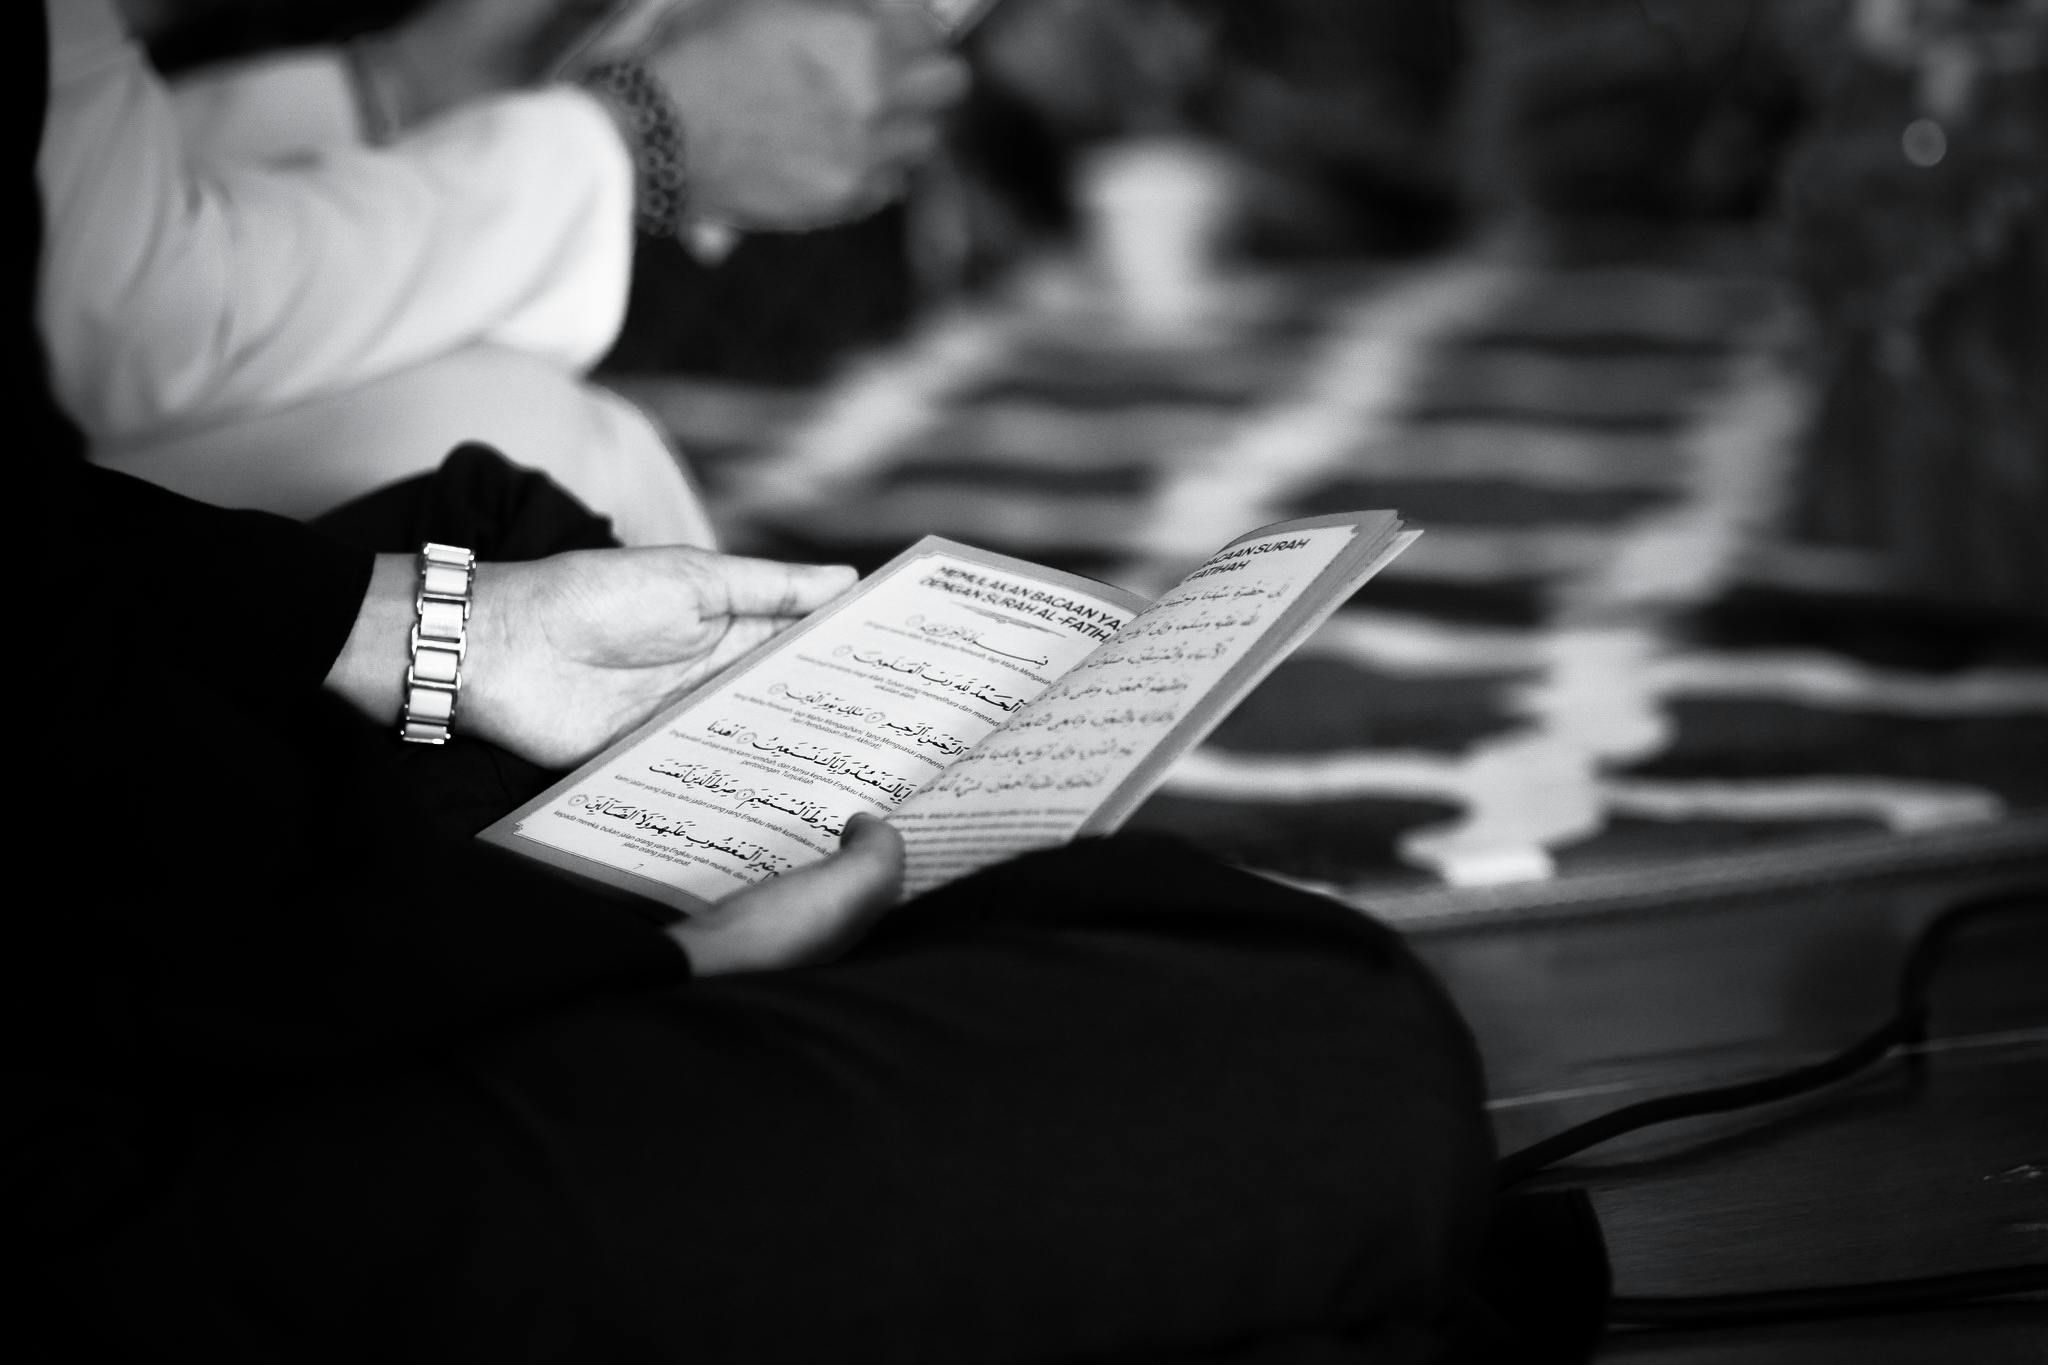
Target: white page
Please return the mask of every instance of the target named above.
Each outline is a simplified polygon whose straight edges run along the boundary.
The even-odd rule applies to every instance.
[[[1135,601],[1084,591],[1076,580],[1051,583],[959,555],[935,552],[916,556],[693,697],[684,707],[489,832],[498,842],[538,844],[579,861],[564,865],[681,907],[722,897],[836,851],[845,818],[858,811],[885,816],[1127,622]]]
[[[1030,849],[1060,844],[1076,835],[1159,748],[1170,732],[1207,704],[1224,707],[1235,698],[1211,699],[1225,675],[1244,661],[1355,538],[1351,524],[1286,530],[1243,540],[1224,550],[1145,610],[1141,619],[1017,713],[1003,733],[961,760],[900,807],[892,818],[907,844],[906,896],[915,895]],[[1369,575],[1413,538],[1405,536],[1374,561]]]

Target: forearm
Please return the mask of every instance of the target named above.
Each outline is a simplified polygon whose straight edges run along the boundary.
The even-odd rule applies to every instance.
[[[68,664],[132,677],[166,659],[218,668],[223,687],[257,686],[274,696],[316,687],[343,644],[371,576],[371,558],[279,516],[202,504],[117,472],[87,464],[66,452],[30,451],[34,541],[44,546],[43,563],[61,567],[64,601],[80,604]]]
[[[248,60],[219,64],[182,74],[168,83],[167,91],[190,162],[230,166],[303,161],[335,149],[363,143],[363,123],[339,48],[269,53]]]
[[[631,248],[631,166],[614,124],[590,98],[568,89],[491,101],[441,120],[392,148],[340,147],[302,165],[199,165],[189,153],[163,87],[119,32],[91,22],[104,6],[71,0],[53,9],[59,46],[39,174],[50,230],[38,307],[60,397],[98,442],[115,442],[175,425],[196,425],[345,388],[480,340],[583,365],[602,352],[622,319]]]
[[[397,721],[403,696],[403,676],[408,660],[409,633],[414,619],[413,593],[417,582],[413,556],[386,554],[376,557],[359,612],[343,646],[322,684],[371,719]]]

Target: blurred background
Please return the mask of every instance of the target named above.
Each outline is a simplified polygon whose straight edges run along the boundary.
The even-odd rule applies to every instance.
[[[1003,0],[963,42],[978,83],[908,197],[867,220],[816,233],[748,236],[716,260],[671,240],[640,243],[629,322],[601,373],[660,419],[705,484],[729,549],[874,565],[928,531],[1151,589],[1259,521],[1345,507],[1395,506],[1428,534],[1258,692],[1140,816],[1267,867],[1413,914],[1567,899],[1583,884],[1663,886],[1747,859],[1808,868],[2048,840],[2048,204],[2048,2],[2028,0]],[[141,0],[166,69],[371,29],[407,13],[405,0]]]

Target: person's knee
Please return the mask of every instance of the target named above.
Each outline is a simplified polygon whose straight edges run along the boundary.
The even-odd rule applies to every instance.
[[[885,922],[873,945],[876,953],[986,950],[1015,957],[1037,948],[1070,979],[1099,974],[1118,991],[1185,1003],[1194,1035],[1236,1011],[1245,1026],[1292,1039],[1330,1062],[1334,1072],[1382,1065],[1386,1038],[1432,1063],[1462,1104],[1477,1106],[1483,1096],[1477,1054],[1469,1030],[1443,989],[1403,938],[1356,907],[1224,864],[1182,840],[1154,834],[1079,841],[1019,858],[930,893]]]
[[[1378,970],[1408,952],[1396,934],[1356,908],[1220,861],[1183,838],[1159,834],[1139,833],[1085,839],[1024,855],[922,896],[885,924],[885,934],[997,922],[1147,930],[1179,938],[1217,938],[1239,947],[1291,944]]]
[[[1423,1320],[1438,1310],[1484,1223],[1493,1151],[1477,1049],[1455,1006],[1406,942],[1358,909],[1227,866],[1180,840],[1138,836],[1086,841],[1020,859],[928,896],[904,934],[900,982],[923,981],[971,1017],[988,1016],[988,1036],[1020,1041],[1035,1075],[1097,1077],[1082,1093],[1121,1102],[1069,1117],[1078,1125],[1107,1125],[1118,1145],[1189,1163],[1186,1176],[1265,1264],[1286,1263],[1361,1320],[1392,1307]],[[1244,1204],[1223,1186],[1256,1169]],[[1329,1278],[1340,1260],[1351,1273]]]

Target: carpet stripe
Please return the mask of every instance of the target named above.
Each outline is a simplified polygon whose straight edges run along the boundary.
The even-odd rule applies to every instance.
[[[1296,658],[1336,658],[1368,670],[1387,674],[1442,676],[1507,673],[1540,667],[1544,658],[1543,638],[1535,631],[1459,625],[1428,617],[1349,607],[1331,618],[1297,652]]]
[[[1522,276],[1514,268],[1467,259],[1431,265],[1355,300],[1341,310],[1291,398],[1253,414],[1223,440],[1188,460],[1159,491],[1149,515],[1135,530],[1134,549],[1159,563],[1140,591],[1164,590],[1194,563],[1248,527],[1278,516],[1290,492],[1344,466],[1347,454],[1378,435],[1398,430],[1400,411],[1410,403],[1440,341],[1489,313]]]
[[[1840,710],[1945,718],[2048,713],[2048,670],[2014,668],[1977,670],[1934,676],[1866,666],[1838,656],[1809,651],[1779,651],[1736,655],[1692,654],[1662,660],[1650,667],[1649,684],[1665,699],[1731,698],[1781,701]]]
[[[1964,785],[1875,778],[1817,778],[1738,781],[1676,780],[1613,778],[1602,784],[1609,812],[1668,821],[1712,819],[1807,821],[1846,816],[1878,820],[1891,830],[1907,832],[1989,822],[2004,816],[2007,805],[1994,794]]]

